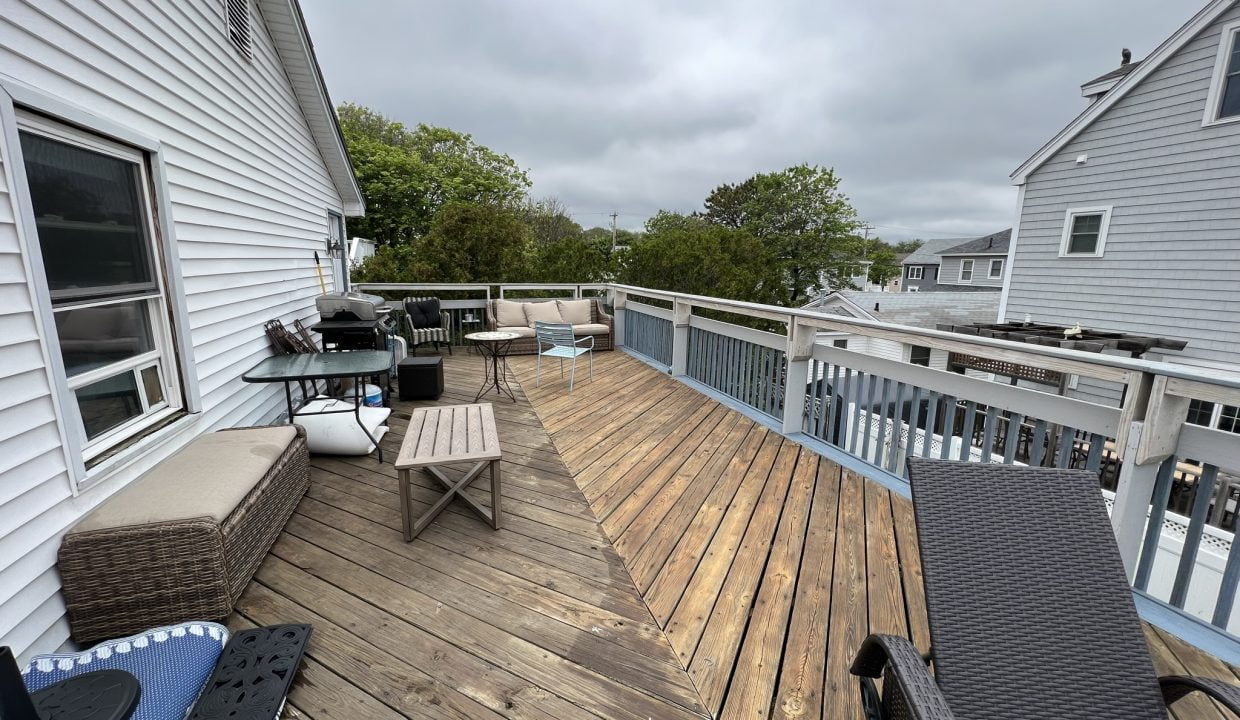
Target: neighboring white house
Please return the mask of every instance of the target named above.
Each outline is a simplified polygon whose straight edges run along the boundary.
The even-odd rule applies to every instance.
[[[210,429],[276,421],[284,405],[277,387],[243,384],[238,376],[272,352],[262,329],[266,319],[312,319],[318,287],[314,253],[327,254],[331,239],[343,237],[343,217],[362,214],[363,204],[296,0],[73,1],[43,0],[37,3],[5,2],[0,9],[0,501],[0,640],[23,656],[61,646],[69,635],[54,562],[62,533],[87,511],[197,435]]]
[[[959,292],[907,293],[867,292],[842,290],[830,293],[803,308],[843,316],[932,329],[939,325],[961,325],[991,322],[995,316],[998,303],[998,293]],[[817,342],[899,361],[915,363],[942,370],[949,370],[948,355],[946,351],[861,335],[823,332],[818,334]],[[969,371],[970,375],[982,376],[985,374]]]
[[[1058,325],[1168,337],[1188,341],[1183,351],[1157,359],[1212,368],[1237,368],[1240,345],[1240,131],[1240,9],[1234,0],[1213,0],[1138,64],[1124,51],[1120,68],[1086,83],[1081,90],[1091,104],[1014,172],[1011,179],[1018,188],[1019,222],[1013,234],[999,314],[1000,321],[1031,320]],[[1195,402],[1192,420],[1240,432],[1240,408]],[[1118,392],[1093,387],[1094,399],[1116,402]]]

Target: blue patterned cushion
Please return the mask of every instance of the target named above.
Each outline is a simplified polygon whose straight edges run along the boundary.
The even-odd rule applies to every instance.
[[[40,655],[33,658],[22,672],[26,688],[33,692],[76,675],[100,669],[117,669],[127,671],[136,677],[141,687],[141,698],[131,720],[181,720],[195,701],[214,667],[229,636],[227,628],[212,622],[190,622],[150,630],[137,635],[101,643],[84,652]]]

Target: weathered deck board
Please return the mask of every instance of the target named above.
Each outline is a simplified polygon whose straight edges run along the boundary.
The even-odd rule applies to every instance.
[[[532,358],[512,359],[518,401],[493,404],[503,452],[505,528],[494,532],[461,503],[453,503],[412,543],[402,542],[395,469],[370,457],[314,457],[310,490],[239,602],[232,626],[298,621],[312,622],[317,630],[284,717],[323,720],[367,718],[509,718],[545,720],[588,718],[857,718],[860,712],[856,680],[846,672],[856,647],[870,630],[908,634],[924,650],[929,640],[911,504],[633,359],[615,351],[597,356],[594,381],[581,380],[569,395],[553,366],[534,387]],[[416,406],[471,403],[481,379],[481,358],[459,352],[445,361],[446,392],[437,403],[396,403],[384,449],[395,456]],[[1233,670],[1156,630],[1146,629],[1159,668],[1225,676]],[[410,492],[417,512],[442,492],[433,480],[417,475]],[[1206,700],[1177,708],[1176,719],[1219,716]],[[480,486],[470,496],[489,506],[488,494]]]

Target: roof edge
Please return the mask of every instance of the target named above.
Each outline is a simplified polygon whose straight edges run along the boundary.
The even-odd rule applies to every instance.
[[[1023,185],[1031,174],[1045,163],[1150,74],[1233,5],[1236,0],[1212,0],[1208,4],[1141,61],[1139,66],[1122,78],[1109,92],[1087,108],[1049,141],[1010,174],[1012,185]]]
[[[329,175],[341,198],[343,211],[346,216],[355,217],[365,215],[365,201],[355,175],[335,110],[326,86],[298,0],[257,0],[268,33],[275,39],[276,50],[305,119],[322,120],[330,129],[316,128],[314,123],[308,123],[311,134],[322,156]],[[299,74],[310,78],[314,88],[309,88],[293,79]]]

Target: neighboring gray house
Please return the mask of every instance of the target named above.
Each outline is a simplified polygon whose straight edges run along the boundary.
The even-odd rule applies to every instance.
[[[926,290],[938,283],[940,262],[939,251],[947,249],[968,241],[970,238],[926,239],[921,246],[902,260],[902,290],[906,292],[917,292]]]
[[[1001,289],[1004,280],[1011,233],[1010,228],[940,251],[939,285],[944,286],[943,290]]]
[[[1183,351],[1161,359],[1198,366],[1236,370],[1240,335],[1240,143],[1240,9],[1234,0],[1213,0],[1139,63],[1125,62],[1120,69],[1089,82],[1081,90],[1093,103],[1015,171],[1011,179],[1018,188],[1019,218],[1008,255],[1009,276],[1002,293],[998,318],[1009,321],[1033,321],[1176,338],[1189,343]],[[1197,403],[1197,421],[1240,431],[1240,409]]]

